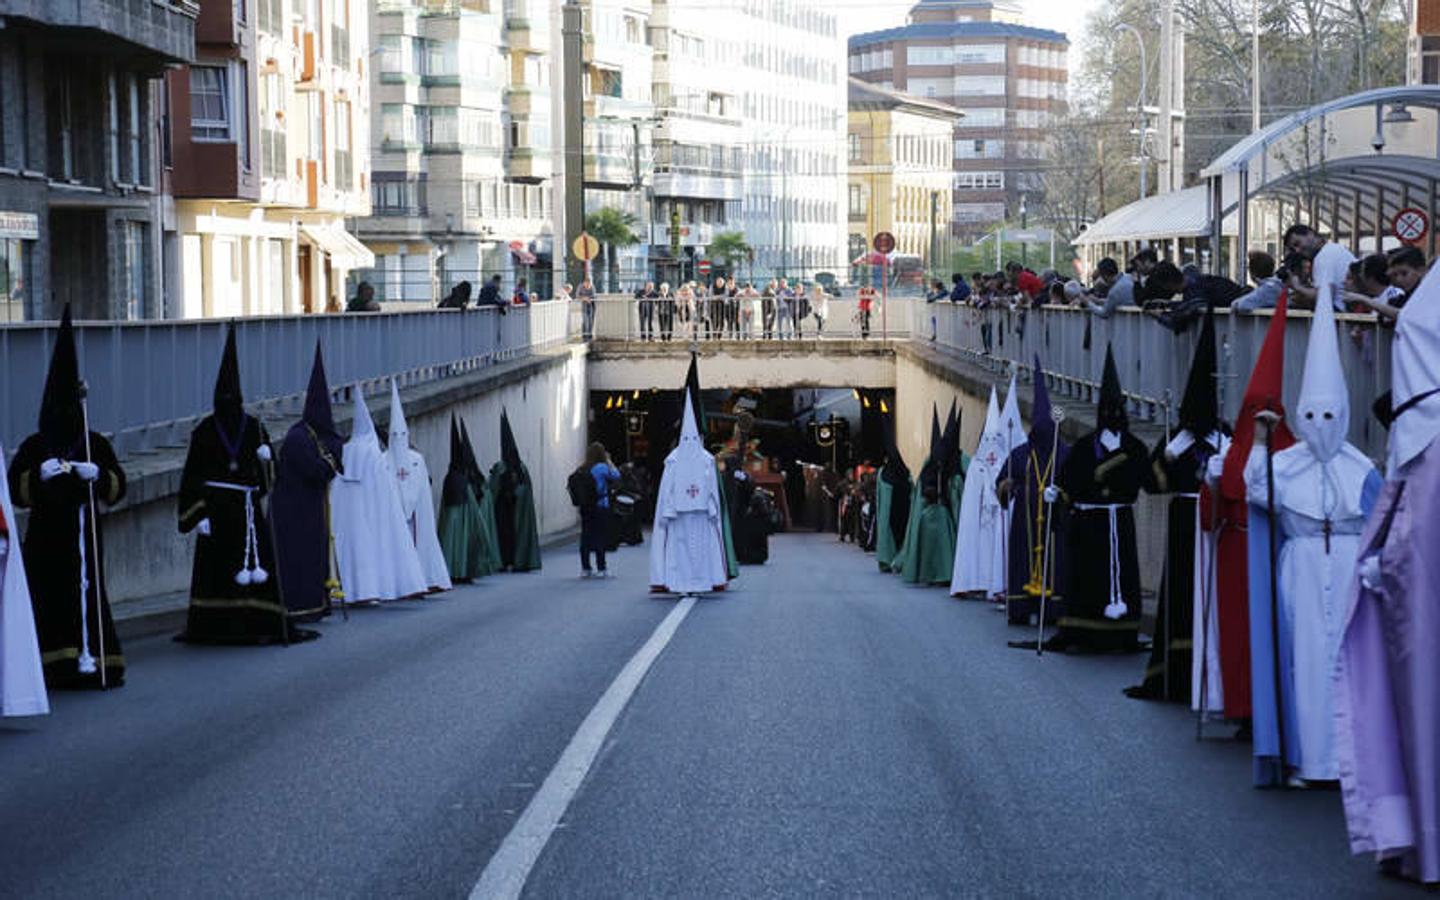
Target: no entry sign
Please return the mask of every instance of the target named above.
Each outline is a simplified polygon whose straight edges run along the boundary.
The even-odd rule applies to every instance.
[[[706,259],[701,259],[698,264],[698,270],[701,275],[708,275],[712,270],[712,264],[710,260]]]
[[[1392,223],[1393,233],[1401,241],[1408,244],[1417,244],[1425,238],[1429,229],[1429,222],[1427,214],[1421,209],[1411,207],[1402,209],[1396,213]]]
[[[896,243],[895,239],[892,233],[882,231],[875,235],[873,241],[873,246],[876,251],[882,254],[888,254],[894,250]]]

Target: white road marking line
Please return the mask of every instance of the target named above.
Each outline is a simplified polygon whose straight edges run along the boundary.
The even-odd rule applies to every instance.
[[[487,865],[470,894],[471,900],[510,900],[520,897],[531,871],[592,766],[609,733],[648,670],[668,644],[696,601],[694,597],[684,597],[658,626],[647,641],[626,664],[581,724],[558,761]]]

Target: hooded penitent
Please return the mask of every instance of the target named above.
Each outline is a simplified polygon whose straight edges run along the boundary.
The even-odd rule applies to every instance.
[[[262,423],[244,412],[234,324],[230,323],[214,388],[212,414],[201,420],[192,433],[179,496],[179,527],[182,533],[195,533],[195,555],[186,628],[182,640],[203,643],[258,643],[288,639],[287,610],[280,600],[270,529],[263,501],[272,484],[270,437]]]
[[[103,579],[104,521],[93,517],[93,503],[114,504],[124,497],[125,478],[109,442],[97,432],[86,434],[73,326],[68,305],[59,326],[39,416],[39,431],[23,441],[9,467],[9,486],[15,507],[31,510],[22,551],[48,687],[114,687],[124,682],[124,660],[111,618]],[[19,535],[12,519],[9,524],[12,541]],[[18,564],[22,555],[11,548],[11,560]]]
[[[698,355],[692,353],[686,376],[684,390],[690,399],[702,445],[708,432],[707,416],[704,407],[698,368]],[[739,562],[735,552],[730,512],[727,492],[721,489],[720,493],[722,528],[722,534],[724,541],[727,572],[729,578],[733,579],[739,576]],[[717,484],[722,482],[721,474],[717,471]]]
[[[1289,766],[1298,766],[1298,742],[1294,737],[1293,679],[1285,672],[1278,688],[1276,682],[1275,648],[1283,645],[1287,660],[1292,641],[1289,623],[1281,620],[1279,636],[1272,630],[1272,615],[1270,522],[1266,506],[1249,504],[1245,475],[1257,431],[1256,414],[1267,410],[1283,417],[1268,436],[1269,452],[1278,452],[1296,443],[1284,418],[1283,389],[1288,295],[1282,291],[1246,387],[1218,487],[1220,524],[1217,589],[1224,698],[1227,718],[1251,718],[1255,784],[1260,787],[1285,784],[1285,767],[1280,765],[1279,709],[1286,712]]]
[[[346,602],[384,601],[421,595],[429,588],[402,507],[397,479],[381,450],[376,429],[363,397],[359,384],[354,389],[354,413],[351,436],[344,449],[343,472],[330,486],[337,566]]]
[[[1034,389],[1030,428],[1027,438],[1011,451],[1008,465],[996,477],[997,493],[1007,494],[1010,507],[1005,588],[1009,620],[1013,624],[1028,624],[1031,616],[1040,614],[1039,599],[1043,589],[1047,597],[1046,614],[1048,620],[1057,616],[1061,604],[1047,601],[1061,599],[1065,556],[1063,542],[1066,513],[1064,504],[1044,502],[1045,488],[1053,483],[1070,450],[1069,444],[1059,439],[1044,372],[1037,354],[1034,363]]]
[[[1016,376],[1012,374],[1003,406],[1001,408],[998,420],[998,430],[1003,442],[1002,466],[1009,457],[1014,448],[1023,443],[1025,434],[1023,422],[1019,412],[1016,384]]]
[[[1340,622],[1342,639],[1336,699],[1341,782],[1351,849],[1393,860],[1399,875],[1430,884],[1440,882],[1440,772],[1434,764],[1437,754],[1436,710],[1440,680],[1435,649],[1440,632],[1435,599],[1440,593],[1440,537],[1435,510],[1440,507],[1440,462],[1434,438],[1440,433],[1440,412],[1435,403],[1440,384],[1440,265],[1432,267],[1401,312],[1392,361],[1393,394],[1398,415],[1391,427],[1390,476],[1361,538],[1361,570],[1350,591]]]
[[[399,489],[402,513],[415,545],[425,579],[432,590],[449,590],[451,581],[439,542],[433,504],[431,479],[424,457],[411,446],[408,429],[396,381],[392,379],[391,406],[389,425],[389,438],[386,455]]]
[[[1213,316],[1205,313],[1179,411],[1179,428],[1159,439],[1152,454],[1147,491],[1170,496],[1167,506],[1166,549],[1152,647],[1141,684],[1126,690],[1134,698],[1184,701],[1199,709],[1203,684],[1205,711],[1219,713],[1223,709],[1221,669],[1214,584],[1215,534],[1198,526],[1203,515],[1208,523],[1208,510],[1202,510],[1198,500],[1204,488],[1203,479],[1210,456],[1223,452],[1227,439],[1220,432],[1216,384],[1217,362]]]
[[[955,518],[949,506],[946,472],[950,466],[944,434],[938,427],[939,419],[937,410],[933,414],[932,441],[927,458],[916,480],[905,539],[893,568],[899,570],[904,580],[910,583],[947,584],[950,578],[955,546]],[[958,438],[958,419],[954,431]]]
[[[541,563],[533,486],[528,470],[522,460],[506,411],[502,409],[500,425],[501,458],[492,468],[488,487],[495,493],[495,516],[502,567],[513,572],[539,570]]]
[[[657,497],[651,549],[649,585],[652,591],[694,594],[723,589],[728,577],[721,526],[722,513],[714,457],[704,449],[695,418],[691,391],[683,391],[683,416],[679,442],[667,457]]]
[[[1003,592],[1004,557],[1001,509],[995,488],[997,477],[1002,471],[1007,456],[1004,451],[1005,439],[995,390],[992,385],[988,400],[985,423],[969,468],[957,516],[956,543],[950,581],[950,594],[954,596],[974,594],[986,599]]]
[[[883,421],[886,450],[886,458],[876,483],[877,531],[875,550],[877,563],[881,571],[889,571],[904,539],[910,509],[912,486],[910,472],[897,446],[894,420],[887,417]]]
[[[24,564],[18,543],[18,533],[7,480],[0,483],[0,717],[44,715],[49,710],[31,597]],[[3,448],[0,448],[0,460],[4,459]]]
[[[941,441],[942,481],[944,488],[942,499],[951,510],[953,516],[959,508],[962,497],[965,473],[968,468],[968,462],[960,447],[960,435],[962,420],[957,401],[953,400]]]
[[[1282,634],[1281,669],[1294,674],[1295,741],[1287,741],[1287,755],[1298,742],[1300,775],[1304,779],[1333,780],[1340,775],[1336,747],[1334,675],[1339,657],[1335,624],[1343,620],[1360,545],[1360,534],[1382,483],[1370,460],[1346,441],[1349,405],[1330,295],[1334,287],[1322,284],[1312,322],[1301,389],[1293,419],[1301,442],[1273,455],[1273,500],[1278,528],[1277,584],[1280,619],[1292,628],[1288,662]],[[1246,480],[1251,503],[1264,508],[1270,501],[1266,454],[1255,448],[1247,465]]]
[[[1059,468],[1056,486],[1069,506],[1069,520],[1063,541],[1067,564],[1062,591],[1065,601],[1059,631],[1048,643],[1052,649],[1096,651],[1133,649],[1136,645],[1141,612],[1139,571],[1133,505],[1148,473],[1146,448],[1129,432],[1125,402],[1111,348],[1107,348],[1097,412],[1097,428],[1080,439]]]
[[[442,486],[437,532],[448,571],[453,580],[467,582],[492,572],[480,506],[474,495],[465,447],[456,417],[452,412],[450,427],[450,460]]]
[[[288,429],[275,462],[276,478],[270,501],[280,595],[292,621],[314,621],[330,609],[332,593],[339,594],[339,578],[333,567],[329,497],[330,483],[342,466],[344,441],[336,429],[321,348],[317,340],[301,419]]]

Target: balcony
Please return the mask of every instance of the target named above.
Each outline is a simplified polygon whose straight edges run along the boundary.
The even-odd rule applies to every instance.
[[[743,182],[737,173],[720,170],[704,170],[656,165],[653,169],[653,190],[656,197],[675,197],[738,201],[742,199]]]
[[[506,177],[514,181],[537,182],[549,178],[552,173],[550,151],[527,148],[516,148],[506,152]]]
[[[710,223],[691,223],[681,225],[680,244],[685,245],[693,245],[708,246],[713,240],[717,232],[726,228]],[[670,226],[666,224],[654,223],[651,229],[651,245],[668,247],[671,241]]]
[[[199,0],[149,0],[139,3],[128,0],[90,0],[62,3],[51,0],[20,0],[5,4],[7,16],[30,20],[56,28],[75,29],[89,33],[76,36],[88,41],[103,42],[107,53],[118,52],[112,41],[93,37],[97,33],[120,39],[142,49],[161,62],[189,62],[194,60],[196,24],[200,9]]]

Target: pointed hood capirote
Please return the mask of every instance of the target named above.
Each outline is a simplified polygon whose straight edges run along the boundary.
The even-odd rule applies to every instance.
[[[1178,423],[1180,428],[1188,431],[1197,439],[1204,439],[1220,426],[1218,393],[1216,383],[1218,360],[1213,312],[1207,310],[1202,319],[1199,341],[1192,359],[1186,386],[1178,412]]]
[[[901,485],[908,484],[910,477],[908,468],[898,448],[895,423],[892,418],[887,417],[882,420],[882,425],[885,443],[885,461],[881,475],[889,483],[893,485]]]
[[[66,303],[63,311],[42,396],[38,422],[38,429],[49,449],[58,451],[79,442],[84,428],[84,419],[81,403],[78,363],[70,304]]]
[[[1097,425],[1099,429],[1121,432],[1128,430],[1129,423],[1126,400],[1121,386],[1113,354],[1113,349],[1108,343],[1097,407]]]
[[[952,401],[952,405],[947,418],[946,426],[941,438],[941,458],[943,462],[943,477],[947,484],[954,475],[960,472],[960,438],[961,416],[956,399]]]
[[[932,403],[932,420],[930,440],[927,459],[936,452],[943,438],[943,433],[938,414],[938,407]]]
[[[1284,416],[1283,389],[1288,292],[1282,290],[1267,330],[1242,399],[1242,405],[1234,426],[1233,438],[1227,453],[1220,485],[1222,494],[1228,499],[1237,501],[1245,499],[1247,492],[1244,470],[1252,448],[1257,425],[1254,418],[1256,413],[1267,410]],[[1275,453],[1294,445],[1295,439],[1283,417],[1269,437],[1269,449]]]
[[[1004,459],[1008,461],[1011,451],[1023,442],[1025,434],[1023,421],[1019,413],[1016,375],[1012,373],[1005,400],[998,417],[998,428],[1002,442]]]
[[[1036,452],[1045,454],[1044,458],[1048,458],[1049,448],[1053,439],[1055,428],[1052,406],[1040,357],[1036,353],[1034,367],[1034,383],[1030,430],[1028,434],[1029,443]]]
[[[515,438],[508,417],[508,411],[502,408],[500,425],[501,433],[501,459],[507,469],[518,475],[525,471]]]
[[[696,420],[691,394],[687,390],[684,394],[680,437],[676,447],[668,454],[665,461],[664,482],[671,486],[671,494],[667,501],[669,508],[679,512],[708,509],[715,489],[715,459],[704,448]]]
[[[363,392],[360,385],[356,384],[354,388],[353,417],[350,441],[366,441],[374,443],[378,447],[379,442],[377,431],[363,396]]]
[[[310,428],[319,444],[332,455],[336,466],[340,467],[343,450],[343,440],[334,422],[332,403],[320,345],[317,341],[301,420]]]
[[[1333,285],[1321,285],[1310,330],[1303,376],[1297,404],[1294,430],[1319,462],[1327,462],[1335,457],[1347,441],[1349,425],[1349,396],[1340,359],[1338,339],[1332,300]]]
[[[408,434],[408,427],[400,398],[397,381],[392,377],[391,384],[391,403],[388,434],[387,455],[397,472],[405,466],[411,449]]]
[[[450,426],[450,457],[447,472],[464,472],[464,449],[461,441],[459,427],[456,416],[452,411]]]
[[[708,422],[703,403],[698,368],[698,354],[692,352],[685,382],[685,391],[689,397],[692,404],[697,428],[703,444],[704,438],[708,431]]]
[[[485,494],[487,482],[484,474],[479,465],[465,421],[462,418],[459,422],[459,432],[462,466],[477,501],[481,500]]]
[[[235,324],[231,322],[227,327],[226,338],[220,366],[216,379],[213,396],[213,411],[218,422],[233,434],[238,431],[244,420],[243,399],[237,353]]]

